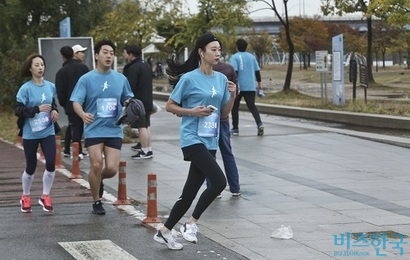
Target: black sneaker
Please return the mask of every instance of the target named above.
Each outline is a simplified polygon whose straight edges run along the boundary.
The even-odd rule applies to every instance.
[[[231,134],[234,136],[238,136],[239,134],[239,129],[232,128],[234,129],[231,130]]]
[[[148,159],[153,157],[153,152],[151,151],[149,151],[146,153],[141,150],[142,151],[140,151],[136,154],[130,157],[133,159]]]
[[[142,150],[141,149],[141,145],[142,144],[138,143],[134,146],[131,146],[131,150],[136,151]]]
[[[104,185],[102,180],[101,180],[99,192],[99,194],[100,200],[103,196],[104,190]]]
[[[102,205],[101,199],[93,203],[93,208],[92,213],[98,215],[105,215],[105,211]]]
[[[258,126],[257,136],[258,135],[259,136],[263,136],[264,134],[264,127],[262,124]]]

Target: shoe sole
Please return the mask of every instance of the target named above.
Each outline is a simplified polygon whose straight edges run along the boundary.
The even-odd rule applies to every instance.
[[[141,151],[141,148],[135,148],[131,147],[131,150],[136,152]]]
[[[92,209],[92,213],[96,215],[104,215],[107,213],[103,212],[98,213],[93,210]]]
[[[32,209],[31,208],[27,210],[25,210],[22,208],[21,207],[21,212],[26,213],[31,213],[32,211]],[[20,205],[22,205],[21,199],[20,201]]]
[[[133,157],[131,158],[135,160],[146,159],[150,159],[154,157],[152,156],[146,156],[142,157]]]
[[[154,240],[159,243],[162,244],[166,245],[168,249],[173,250],[182,250],[183,248],[184,247],[178,248],[173,248],[168,245],[164,240],[163,238],[157,236],[157,235],[158,234],[154,235]]]
[[[181,234],[184,239],[189,242],[195,244],[197,243],[197,238],[196,240],[192,240],[188,238],[184,235],[183,228],[185,226],[181,226],[180,231]]]
[[[38,202],[40,206],[41,205],[43,209],[43,211],[51,213],[55,210],[53,209],[54,210],[49,210],[45,208],[44,204],[42,203],[41,198]]]

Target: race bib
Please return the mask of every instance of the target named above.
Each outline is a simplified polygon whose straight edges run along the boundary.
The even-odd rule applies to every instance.
[[[203,117],[199,118],[198,131],[198,135],[202,137],[216,137],[218,136],[218,132],[219,116],[216,112],[213,112],[212,114],[206,117]]]
[[[31,118],[29,118],[29,123],[33,132],[37,132],[45,129],[51,125],[52,123],[51,117],[49,112],[40,112],[35,115],[35,117]]]
[[[118,101],[114,98],[98,98],[97,101],[97,117],[107,118],[116,117],[118,113],[117,102]]]

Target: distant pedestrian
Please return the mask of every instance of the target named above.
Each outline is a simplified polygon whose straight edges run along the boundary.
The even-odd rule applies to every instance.
[[[219,147],[222,157],[224,165],[225,172],[227,179],[230,191],[233,196],[240,196],[241,194],[240,190],[239,177],[238,171],[234,155],[233,156],[230,139],[231,132],[230,134],[229,115],[228,117],[220,119],[220,126]],[[235,71],[233,67],[228,63],[221,61],[213,67],[213,70],[218,71],[222,73],[231,81],[237,84],[237,76]]]
[[[56,95],[56,90],[54,84],[48,81],[43,79],[46,66],[44,57],[38,54],[31,54],[23,64],[21,71],[21,76],[32,78],[21,86],[16,96],[17,102],[15,109],[15,114],[19,117],[18,124],[20,129],[22,129],[23,145],[26,162],[26,168],[22,175],[22,185],[23,193],[20,201],[21,207],[21,211],[27,213],[32,211],[30,193],[31,187],[34,180],[34,175],[37,165],[37,154],[38,146],[40,145],[44,155],[46,163],[42,179],[43,185],[43,189],[42,194],[38,202],[46,212],[53,212],[53,208],[50,193],[54,181],[55,175],[56,144],[54,123],[58,118],[58,111],[54,99]]]
[[[238,76],[239,93],[232,109],[232,123],[233,127],[231,131],[232,135],[239,135],[239,107],[242,97],[244,97],[247,107],[253,116],[257,126],[257,135],[261,137],[264,133],[264,127],[258,110],[255,104],[255,98],[257,89],[261,90],[261,77],[259,65],[254,55],[246,51],[248,44],[246,40],[242,39],[237,39],[236,45],[238,52],[233,55],[230,59],[230,62],[234,68]],[[257,86],[256,88],[255,82],[257,82]]]
[[[226,76],[212,69],[219,61],[221,54],[220,43],[213,34],[207,33],[197,39],[195,46],[186,62],[181,64],[174,60],[168,60],[167,72],[169,76],[169,83],[175,86],[166,105],[167,111],[182,117],[180,132],[180,142],[184,160],[190,162],[189,172],[181,195],[171,210],[169,217],[162,228],[154,235],[154,240],[165,245],[172,250],[181,250],[184,246],[177,242],[171,232],[173,228],[187,212],[206,178],[210,180],[211,185],[202,192],[191,216],[180,228],[181,233],[184,239],[193,243],[197,243],[197,233],[198,229],[196,223],[202,214],[226,186],[226,179],[221,169],[215,159],[215,153],[218,148],[219,130],[219,119],[228,117],[235,99],[236,85],[232,82],[227,80]]]
[[[99,215],[105,215],[105,210],[102,205],[101,199],[103,195],[103,179],[114,177],[118,170],[120,160],[123,135],[123,131],[122,126],[115,124],[121,115],[122,105],[133,96],[128,80],[121,74],[111,69],[114,60],[115,52],[115,45],[109,40],[103,40],[96,43],[94,48],[95,58],[97,65],[96,69],[87,73],[81,77],[75,87],[70,99],[73,103],[74,110],[83,121],[85,125],[84,131],[85,141],[85,146],[88,150],[90,158],[90,165],[89,180],[91,192],[93,199],[93,213]],[[105,154],[104,160],[102,154]]]
[[[144,117],[140,117],[135,123],[131,124],[131,128],[137,128],[139,135],[139,143],[131,147],[132,150],[137,151],[136,155],[131,155],[132,159],[148,159],[153,157],[152,144],[151,142],[150,119],[153,109],[153,80],[152,71],[150,65],[142,59],[142,51],[140,47],[135,45],[132,45],[127,47],[128,60],[129,62],[124,69],[124,74],[127,78],[129,82],[135,98],[139,99],[144,105],[146,113]]]
[[[79,44],[77,44],[73,46],[72,47],[74,54],[73,59],[81,63],[85,63],[85,52],[87,49],[87,47],[84,47]]]
[[[74,111],[72,102],[70,98],[76,84],[80,77],[88,72],[89,70],[87,66],[74,60],[73,57],[74,52],[70,46],[64,46],[59,50],[64,62],[62,68],[57,73],[55,79],[55,83],[57,91],[57,96],[60,104],[64,109],[69,121],[65,134],[64,151],[63,153],[66,158],[71,156],[70,148],[71,146],[71,141],[79,143],[79,151],[78,151],[80,159],[83,159],[87,154],[83,152],[81,140],[82,138],[84,125],[82,120]]]

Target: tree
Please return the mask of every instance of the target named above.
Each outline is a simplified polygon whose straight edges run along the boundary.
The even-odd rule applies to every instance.
[[[328,37],[328,29],[325,23],[317,19],[305,18],[299,17],[295,17],[291,19],[291,24],[290,28],[294,43],[295,47],[295,51],[300,53],[302,57],[303,61],[303,69],[307,69],[310,64],[308,64],[310,60],[310,54],[317,50],[321,50],[327,47]],[[284,27],[281,27],[280,34],[280,38],[279,42],[282,49],[288,51],[287,41],[285,35]]]
[[[345,13],[351,13],[362,12],[367,22],[367,56],[367,66],[369,83],[375,83],[372,70],[373,59],[372,56],[372,43],[373,39],[372,22],[372,16],[376,14],[369,7],[373,0],[365,1],[367,0],[321,0],[321,9],[324,15],[341,15]]]
[[[270,53],[271,49],[271,44],[272,46],[273,41],[272,37],[270,37],[269,33],[265,31],[261,35],[257,35],[254,31],[251,35],[248,36],[249,44],[252,48],[255,54],[260,67],[262,68],[263,67],[262,58],[264,54],[266,54]]]
[[[266,4],[269,8],[269,9],[273,10],[276,15],[284,28],[285,28],[285,34],[288,47],[289,55],[289,61],[287,69],[287,73],[285,78],[285,82],[283,87],[283,91],[287,91],[290,90],[291,81],[293,69],[293,57],[295,52],[295,48],[294,44],[292,40],[290,29],[290,23],[288,15],[288,9],[287,4],[289,0],[281,0],[283,1],[284,13],[284,17],[280,14],[274,0],[269,1],[265,0],[259,0],[260,1]],[[254,2],[258,2],[258,0],[255,0],[257,1],[252,1]]]
[[[347,53],[366,53],[366,40],[364,36],[360,33],[359,29],[353,29],[349,24],[345,23],[337,23],[327,22],[328,31],[329,33],[329,37],[328,41],[329,45],[327,49],[330,51],[331,47],[332,38],[337,35],[343,34],[344,44],[344,51]]]
[[[410,23],[410,1],[406,0],[373,0],[369,5],[369,10],[371,10],[379,17],[383,18],[391,25],[399,26],[400,27]],[[368,15],[371,15],[373,13],[368,12]]]
[[[388,25],[387,22],[380,20],[381,21],[376,21],[373,28],[374,32],[374,45],[376,61],[377,63],[378,51],[380,51],[382,55],[382,60],[383,66],[381,67],[385,68],[385,58],[388,48],[389,48],[394,45],[393,44],[393,40],[398,38],[400,33],[400,30],[394,27]],[[378,71],[378,65],[376,62],[376,72]]]
[[[155,27],[154,22],[159,15],[156,9],[151,7],[152,2],[143,2],[135,0],[125,0],[116,6],[114,10],[106,15],[101,25],[97,26],[91,33],[97,40],[108,38],[117,44],[119,48],[131,43],[143,47],[148,44],[155,33]]]
[[[22,63],[29,54],[38,50],[37,42],[39,37],[59,37],[59,22],[66,17],[70,17],[72,24],[72,36],[82,36],[87,34],[91,27],[99,24],[103,15],[112,8],[112,0],[90,0],[86,1],[70,0],[44,0],[40,1],[4,0],[0,0],[0,7],[0,43],[0,77],[2,80],[2,85],[0,89],[0,105],[10,106],[14,104],[17,90],[24,80],[19,75],[19,70]]]
[[[180,30],[169,40],[170,42],[182,44],[187,47],[193,46],[193,45],[198,37],[205,32],[212,31],[219,37],[222,42],[230,42],[230,38],[234,38],[236,34],[236,30],[237,26],[247,26],[251,24],[251,20],[245,15],[247,13],[246,0],[236,0],[232,1],[228,0],[198,0],[198,13],[186,19],[178,25]],[[229,8],[225,8],[228,6],[229,4]]]

